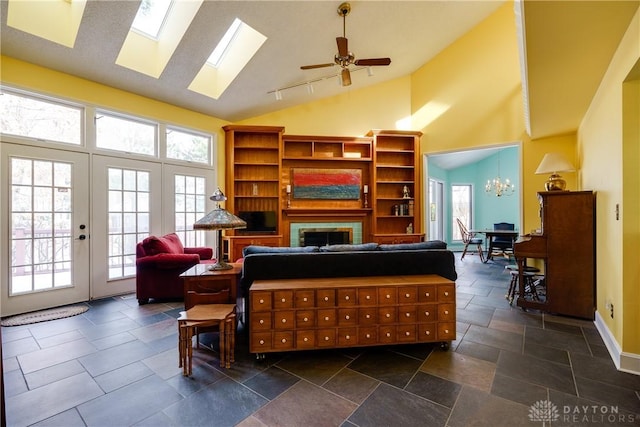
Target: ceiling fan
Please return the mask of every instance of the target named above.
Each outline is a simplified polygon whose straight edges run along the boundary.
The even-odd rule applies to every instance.
[[[342,68],[341,74],[343,86],[351,85],[351,79],[349,65],[353,64],[357,66],[388,66],[391,62],[391,58],[356,59],[352,52],[348,51],[348,40],[346,37],[346,17],[351,11],[350,3],[346,2],[339,5],[337,12],[343,19],[343,37],[336,37],[338,52],[334,58],[334,62],[329,63],[301,66],[301,70],[305,70],[333,66],[337,64]]]

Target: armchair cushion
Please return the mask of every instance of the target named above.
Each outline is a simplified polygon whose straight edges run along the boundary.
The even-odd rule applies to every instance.
[[[187,254],[197,254],[200,258],[200,260],[211,260],[213,256],[213,249],[208,247],[199,247],[191,248],[185,247],[184,249],[184,253]]]
[[[182,254],[185,252],[182,244],[179,238],[174,232],[161,237],[151,236],[144,239],[142,243],[146,255],[156,255],[161,253],[176,254]]]

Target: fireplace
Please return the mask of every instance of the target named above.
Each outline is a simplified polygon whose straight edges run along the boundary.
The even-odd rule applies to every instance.
[[[308,221],[306,222],[291,222],[289,237],[291,247],[310,246],[321,246],[337,244],[358,244],[362,243],[362,222],[358,221],[330,221],[316,222]]]
[[[321,246],[339,244],[349,244],[353,241],[351,228],[301,228],[299,231],[300,246]]]

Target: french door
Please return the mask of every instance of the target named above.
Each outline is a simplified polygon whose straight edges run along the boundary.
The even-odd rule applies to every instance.
[[[89,183],[88,154],[5,143],[0,143],[2,179],[0,221],[2,225],[0,247],[1,316],[6,316],[88,300],[90,295],[90,264]]]
[[[160,163],[97,155],[93,155],[92,172],[93,177],[92,194],[93,219],[95,226],[92,241],[93,288],[91,292],[93,298],[99,298],[126,293],[135,292],[136,256],[136,244],[151,234],[160,234],[162,229],[162,207],[163,191],[161,187],[162,170]]]

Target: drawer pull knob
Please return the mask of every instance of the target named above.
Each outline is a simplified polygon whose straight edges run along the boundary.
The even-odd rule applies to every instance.
[[[349,314],[348,316],[347,314],[345,317],[345,320],[349,320],[350,318]]]
[[[308,340],[308,337],[304,337],[303,341],[306,342],[308,342],[309,338]]]
[[[449,292],[447,291],[445,291],[444,294],[444,296],[449,296]]]
[[[324,337],[325,341],[329,341],[330,338],[327,336]]]
[[[366,297],[367,300],[370,300],[371,298],[370,294],[369,296],[368,294]]]
[[[408,318],[412,315],[411,314],[407,312],[406,314],[405,312],[405,316]]]
[[[386,316],[388,318],[390,318],[390,313],[387,313]]]
[[[386,296],[387,299],[390,299],[391,297],[390,293],[389,295],[388,293]]]
[[[324,298],[324,301],[328,301],[329,299],[328,295],[327,297],[326,295]]]
[[[304,317],[303,320],[304,322],[308,322],[308,317]]]
[[[282,303],[285,303],[286,301],[285,297],[284,299],[283,297],[281,300]]]
[[[306,298],[305,296],[303,299],[304,302],[307,302],[308,300],[307,296]]]
[[[448,334],[449,332],[449,330],[447,329],[445,329],[445,333]]]
[[[430,331],[426,330],[428,331],[425,331],[426,336],[427,335],[430,335]]]
[[[405,334],[406,336],[410,336],[410,332],[408,331],[406,331]]]
[[[260,340],[259,343],[259,344],[264,345],[265,341],[264,340]]]
[[[347,301],[351,298],[348,296],[349,295],[345,296],[345,300],[347,300]]]
[[[287,321],[284,317],[281,321],[282,323],[286,323]]]
[[[408,294],[407,292],[405,295],[406,298],[409,298],[410,296],[409,292]]]
[[[284,337],[281,341],[282,343],[286,343],[287,341]]]
[[[444,312],[445,315],[448,315],[449,313],[448,309],[447,311],[446,309]]]
[[[369,338],[367,339],[371,338],[371,335],[370,334],[366,334],[366,338]]]
[[[430,313],[428,311],[425,311],[425,316],[428,316],[426,317],[430,316]]]
[[[327,321],[329,321],[329,317],[327,316],[325,316],[324,320]]]
[[[387,332],[386,335],[386,337],[390,337],[391,336],[390,332]]]
[[[260,299],[259,302],[261,304],[265,303],[264,302],[264,299]]]
[[[348,340],[351,338],[349,337],[351,336],[347,335],[344,337]]]
[[[364,317],[366,317],[366,319],[370,319],[371,317],[372,316],[368,314]]]
[[[264,324],[264,320],[262,319],[260,319],[259,323],[262,324]]]
[[[425,296],[428,297],[430,296],[430,293],[429,292],[425,292]]]

